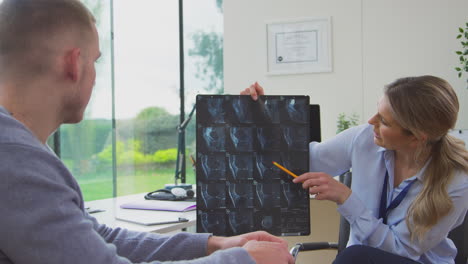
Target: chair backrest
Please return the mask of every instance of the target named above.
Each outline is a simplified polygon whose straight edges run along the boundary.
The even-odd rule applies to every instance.
[[[465,264],[467,263],[468,253],[468,212],[465,216],[464,221],[462,224],[451,231],[448,236],[454,243],[458,250],[457,255],[455,259],[455,264]]]
[[[464,222],[462,224],[451,231],[448,236],[454,243],[457,249],[457,255],[455,259],[455,264],[467,264],[468,252],[468,212],[465,216]],[[350,230],[350,226],[348,222],[344,217],[340,216],[340,225],[338,247],[338,253],[342,251],[346,247],[349,237]],[[349,170],[339,176],[341,182],[350,188],[352,179],[352,174]]]
[[[309,108],[310,134],[310,141],[322,142],[321,141],[321,131],[320,110],[320,106],[317,104],[311,104]]]
[[[340,227],[339,231],[338,248],[338,253],[339,253],[344,249],[345,249],[349,238],[350,228],[349,222],[342,216],[340,216]],[[351,187],[352,179],[352,174],[349,170],[339,176],[340,181],[344,184],[349,187]]]

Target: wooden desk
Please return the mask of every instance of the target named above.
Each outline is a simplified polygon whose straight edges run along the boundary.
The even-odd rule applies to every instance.
[[[142,194],[131,195],[112,198],[85,202],[85,206],[90,208],[90,210],[99,209],[105,210],[104,212],[92,213],[91,215],[96,218],[98,222],[112,228],[119,227],[136,231],[160,233],[166,233],[176,231],[196,225],[196,210],[185,212],[173,212],[165,211],[145,210],[123,209],[119,207],[122,204],[139,200],[144,200],[144,193]],[[130,215],[135,219],[142,218],[146,219],[149,217],[153,218],[157,221],[158,219],[167,219],[169,215],[174,219],[181,217],[187,218],[190,221],[177,223],[147,226],[118,220],[114,217],[121,215]]]

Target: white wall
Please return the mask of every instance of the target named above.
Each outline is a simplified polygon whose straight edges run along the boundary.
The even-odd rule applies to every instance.
[[[454,69],[459,60],[454,51],[462,47],[456,38],[458,28],[468,21],[468,0],[462,0],[316,0],[224,0],[224,54],[225,92],[229,94],[238,94],[240,90],[257,81],[265,87],[268,94],[299,94],[310,95],[311,102],[321,106],[322,132],[323,140],[335,134],[338,113],[357,113],[363,123],[375,112],[377,100],[382,94],[383,86],[399,77],[426,74],[436,75],[449,81],[457,91],[461,106],[457,128],[468,128],[468,93],[466,82],[458,78]],[[314,73],[298,75],[282,75],[276,76],[266,75],[266,21],[283,20],[313,16],[317,17],[332,16],[332,57],[333,71],[329,73]]]

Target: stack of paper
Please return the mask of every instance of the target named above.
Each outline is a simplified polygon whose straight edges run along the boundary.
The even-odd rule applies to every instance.
[[[169,211],[182,212],[194,210],[196,209],[196,202],[176,201],[171,201],[149,200],[139,200],[133,202],[127,203],[120,205],[121,208],[128,209],[133,209],[152,210]]]

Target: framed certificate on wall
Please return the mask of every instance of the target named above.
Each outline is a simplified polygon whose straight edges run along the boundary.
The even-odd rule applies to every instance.
[[[332,72],[331,51],[331,17],[323,18],[306,18],[282,21],[267,22],[266,26],[267,36],[267,74],[300,74],[307,73],[328,72]]]

